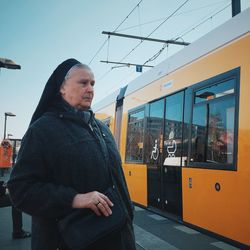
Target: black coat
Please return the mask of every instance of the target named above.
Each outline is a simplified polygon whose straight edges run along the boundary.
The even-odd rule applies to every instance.
[[[124,207],[128,214],[128,222],[119,235],[121,245],[117,248],[117,244],[112,247],[112,240],[108,239],[108,243],[107,248],[110,249],[134,249],[134,239],[132,226],[133,212],[125,180],[121,166],[121,160],[113,138],[108,128],[103,123],[92,117],[89,125],[81,117],[71,112],[67,112],[62,109],[54,108],[35,121],[29,128],[23,139],[18,158],[11,175],[8,185],[12,201],[16,207],[29,214],[32,215],[32,250],[56,250],[61,241],[57,226],[57,220],[72,212],[72,200],[77,193],[84,193],[96,190],[102,192],[108,188],[111,184],[108,167],[110,167],[115,178],[116,184],[124,203]],[[103,249],[105,243],[102,242],[100,248]]]

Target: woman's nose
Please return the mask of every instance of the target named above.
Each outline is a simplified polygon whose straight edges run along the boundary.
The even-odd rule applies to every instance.
[[[90,82],[87,87],[87,91],[89,92],[93,92],[94,91],[94,87]]]

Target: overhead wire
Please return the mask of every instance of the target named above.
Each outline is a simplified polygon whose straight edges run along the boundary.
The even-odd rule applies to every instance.
[[[163,22],[158,25],[147,37],[147,38],[151,35],[161,26],[170,18],[180,9],[190,0],[187,0],[182,4],[170,15],[166,18],[165,18]],[[143,40],[133,48],[127,55],[122,58],[119,62],[121,62],[133,52],[136,48],[140,46],[140,44],[145,40]],[[111,72],[114,67],[112,67],[112,68],[102,75],[101,78],[97,79],[99,80],[103,79],[107,74]],[[130,13],[131,14],[134,9],[142,2],[140,1],[136,6]],[[118,29],[124,21],[122,21],[120,25],[117,25],[119,26],[115,29]],[[127,18],[126,16],[125,20]],[[164,47],[163,51],[165,49]]]
[[[137,25],[138,28],[138,26],[140,27],[141,20],[140,17],[140,12],[139,8],[140,4],[143,0],[141,0],[141,1],[137,3],[137,4],[130,12],[125,18],[117,27],[113,32],[116,32],[120,26],[124,23],[126,19],[128,19],[129,16],[133,13],[136,8],[138,9],[138,19],[139,25]],[[99,78],[97,79],[100,80],[104,78],[104,77],[114,69],[124,67],[130,67],[126,65],[122,65],[124,66],[114,66],[112,67]],[[141,34],[141,30],[140,28],[140,32]]]
[[[89,66],[95,58],[99,53],[107,42],[109,38],[107,38],[97,51],[88,64]]]
[[[189,30],[182,35],[181,36],[177,36],[177,38],[172,38],[172,40],[178,40],[180,39],[184,41],[183,36],[187,34],[195,29],[207,21],[215,16],[221,12],[229,6],[231,5],[229,4],[227,5],[214,14],[213,15],[209,14],[209,18],[206,17],[206,19],[197,25],[193,28]],[[154,55],[143,64],[146,64],[154,60],[164,51],[166,47],[165,44],[164,44],[162,48]],[[186,11],[185,13],[187,13]]]
[[[140,7],[138,4],[137,8],[138,12],[138,24],[140,36],[142,36],[142,29],[141,26],[142,28],[141,23],[141,18],[140,11]]]
[[[177,8],[171,15],[164,19],[164,21],[157,26],[147,37],[147,38],[151,35],[161,26],[170,18],[180,9],[190,0],[187,0]],[[144,40],[142,40],[139,44],[132,49],[127,55],[123,57],[120,61],[121,62],[136,49]],[[103,79],[106,75],[110,73],[114,67],[113,67],[108,71],[99,79],[97,80],[99,80]],[[159,55],[154,55],[157,57],[161,54],[159,52]],[[117,26],[120,27],[120,26],[121,25]],[[163,51],[165,49],[164,47]],[[138,4],[137,5],[138,7]]]
[[[114,31],[114,32],[117,31],[117,30],[124,22],[133,12],[136,8],[138,8],[138,12],[139,12],[139,8],[140,4],[143,0],[139,0],[141,1],[139,2],[138,3],[130,12],[127,16],[117,27]],[[99,81],[106,77],[106,75],[108,75],[113,69],[123,67],[128,67],[126,66],[114,66],[112,67],[107,71],[99,78],[98,77],[98,81]],[[139,18],[139,24],[140,22],[140,16]],[[128,77],[127,75],[126,77]]]
[[[136,4],[136,5],[124,19],[117,27],[113,32],[117,31],[117,29],[127,20],[125,19],[129,19],[128,18],[140,4],[143,0],[140,0],[139,3]]]
[[[214,17],[221,12],[230,6],[231,6],[231,3],[230,3],[215,13],[211,15],[212,14],[210,14],[203,20],[194,26],[195,27],[190,28],[182,33],[180,34],[182,35],[178,35],[176,39],[175,37],[174,40],[183,39],[183,37],[200,26],[209,20]]]
[[[203,7],[196,8],[182,12],[179,13],[173,16],[178,16],[192,12],[198,11],[202,9],[205,9],[211,6],[217,5],[225,2],[229,2],[226,0],[225,0],[215,3],[202,6]],[[143,23],[140,24],[140,26],[144,26],[150,24],[161,21],[165,19],[165,16],[164,18],[160,18],[153,20]],[[122,29],[116,30],[118,32],[125,31],[131,29],[136,28],[139,26],[137,25],[132,25],[134,26],[130,26]]]
[[[114,32],[117,31],[118,28],[124,23],[127,18],[128,20],[128,18],[133,12],[137,7],[143,0],[140,0],[138,4],[137,2],[137,4],[130,12],[123,20],[116,28],[114,31]],[[109,38],[109,36],[100,47],[94,55],[88,64],[90,65],[92,62],[103,48],[106,43],[108,42]]]
[[[151,62],[158,58],[163,51],[164,51],[167,46],[168,49],[169,44],[167,43],[165,43],[160,50],[145,62],[144,63],[143,65],[145,65],[149,62]]]
[[[150,37],[154,32],[158,29],[169,19],[180,9],[190,0],[187,0],[182,4],[170,15],[154,29],[146,38]],[[119,62],[121,62],[126,58],[137,48],[145,41],[143,40],[141,40],[131,51],[122,58]]]
[[[176,13],[190,0],[186,0],[183,4],[178,7],[173,13],[166,18],[165,17],[164,21],[159,24],[147,37],[147,38],[150,36],[158,29],[168,20],[175,15],[175,16],[180,15],[186,13],[192,12],[199,9],[203,8],[208,7],[208,5],[206,6],[188,11],[183,12],[176,15]],[[204,23],[221,12],[229,6],[232,4],[228,4],[228,5],[224,7],[217,12],[211,16],[210,14],[208,19],[207,17],[205,20],[198,24],[194,27],[187,31],[185,31],[185,33],[180,35],[176,38],[173,40],[182,39],[183,41],[183,36],[184,36]],[[156,59],[165,49],[166,47],[168,50],[168,45],[166,42],[159,51],[146,61],[143,65],[147,64],[147,63],[152,61]],[[134,8],[124,20],[119,24],[115,30],[116,32],[118,29],[125,21],[129,16],[135,9],[135,8],[139,7],[139,4],[143,1],[141,0]],[[121,62],[132,53],[135,49],[139,47],[143,41],[143,40],[138,44],[127,54],[118,62]],[[112,71],[113,68],[117,68],[116,67],[112,67],[111,69],[104,74],[102,75],[101,79],[102,79],[108,74]],[[144,24],[140,24],[132,27],[140,27],[145,24],[145,23]],[[161,20],[163,19],[159,19],[157,20]],[[209,6],[212,5],[211,3]],[[146,25],[147,24],[150,22],[146,23]],[[219,2],[222,3],[222,2],[223,1]]]
[[[174,16],[175,13],[179,11],[177,10],[179,10],[188,2],[190,1],[188,0],[187,0],[182,4],[169,16],[161,23],[146,37],[148,38],[149,37],[159,28],[168,20],[173,16]]]
[[[223,3],[228,2],[228,0],[222,0],[224,1],[220,1],[218,2],[205,5],[198,8],[192,8],[194,9],[184,11],[177,14],[174,16],[177,16],[190,13],[193,12],[198,11],[202,9],[207,9],[209,7],[217,5],[221,5]]]

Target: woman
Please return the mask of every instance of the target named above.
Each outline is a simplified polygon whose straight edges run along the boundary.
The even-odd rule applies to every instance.
[[[59,65],[48,80],[38,105],[34,113],[29,127],[23,139],[18,158],[11,175],[8,186],[12,200],[15,206],[27,213],[32,215],[32,250],[43,250],[70,249],[66,244],[58,228],[58,221],[71,213],[75,209],[89,209],[99,216],[112,216],[112,201],[103,193],[111,185],[110,170],[121,198],[123,207],[127,215],[126,224],[117,232],[111,233],[84,249],[101,249],[105,248],[117,250],[122,249],[126,250],[135,249],[134,235],[132,225],[133,211],[121,165],[121,160],[112,136],[108,128],[95,118],[90,108],[94,93],[94,76],[90,68],[74,59],[68,59]]]

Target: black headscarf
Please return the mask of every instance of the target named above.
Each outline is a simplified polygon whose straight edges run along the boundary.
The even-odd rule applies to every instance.
[[[80,63],[80,62],[75,59],[71,58],[66,60],[59,65],[54,71],[48,80],[46,84],[39,102],[37,107],[32,117],[30,124],[31,124],[42,116],[48,109],[53,103],[58,96],[60,90],[61,84],[62,84],[67,73],[73,66]]]

